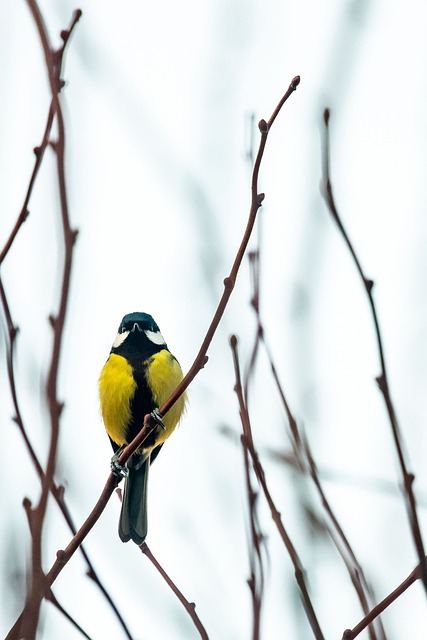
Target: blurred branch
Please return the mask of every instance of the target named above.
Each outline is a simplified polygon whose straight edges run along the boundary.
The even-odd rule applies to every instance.
[[[385,402],[402,476],[406,507],[413,539],[418,556],[422,572],[422,578],[425,590],[427,594],[427,564],[425,558],[425,551],[417,511],[416,499],[413,490],[413,485],[415,478],[414,474],[408,471],[403,448],[403,441],[390,393],[383,343],[376,306],[372,293],[374,282],[366,277],[352,243],[345,229],[339,214],[334,198],[330,175],[330,133],[329,128],[330,112],[328,108],[324,110],[324,137],[322,151],[322,163],[323,179],[321,191],[332,217],[338,228],[351,255],[367,296],[375,329],[375,333],[379,356],[381,372],[376,380]]]
[[[81,634],[85,638],[88,640],[92,640],[91,638],[83,629],[77,622],[64,608],[59,602],[51,590],[46,594],[46,600],[52,603],[52,604]]]
[[[62,409],[56,395],[56,388],[62,336],[67,308],[73,246],[76,238],[76,232],[72,231],[69,223],[64,164],[65,133],[59,95],[64,83],[61,77],[63,55],[70,36],[81,15],[81,11],[75,11],[69,30],[61,32],[63,46],[55,52],[50,45],[45,25],[36,0],[26,0],[37,29],[44,52],[52,98],[50,111],[41,149],[38,150],[36,162],[23,210],[24,214],[46,146],[52,124],[52,119],[56,120],[58,131],[58,139],[55,145],[51,143],[55,151],[57,160],[58,180],[64,237],[65,253],[60,305],[57,319],[49,318],[54,331],[54,340],[46,393],[50,409],[51,423],[51,432],[47,466],[43,478],[39,503],[29,515],[32,540],[32,554],[31,583],[21,622],[20,634],[27,640],[33,640],[36,636],[41,602],[45,593],[44,583],[45,579],[42,566],[42,534],[48,499],[53,479],[55,469],[59,431],[59,421]],[[9,241],[9,249],[20,225],[18,223]],[[18,222],[25,219],[21,212]]]
[[[423,566],[427,558],[427,556],[423,562],[418,564],[417,566],[402,583],[376,606],[352,629],[346,629],[343,634],[342,640],[354,640],[364,629],[393,603],[418,579],[422,580],[423,576]]]
[[[359,599],[363,613],[368,614],[371,605],[368,601],[367,596],[374,597],[370,586],[364,577],[364,573],[346,536],[324,492],[306,434],[302,433],[288,403],[270,350],[266,340],[264,327],[261,319],[260,302],[260,246],[257,252],[250,256],[250,267],[252,283],[252,292],[251,305],[255,313],[257,322],[256,343],[252,352],[245,389],[245,402],[247,407],[247,391],[249,375],[252,375],[255,364],[255,359],[258,349],[258,344],[262,342],[278,392],[283,404],[290,428],[289,436],[294,454],[293,466],[301,473],[310,475],[321,501],[324,510],[331,524],[327,526],[327,530],[347,569],[351,580]],[[385,634],[381,623],[379,620],[379,637],[372,624],[369,628],[369,633],[371,640],[385,640]]]
[[[401,497],[395,482],[384,478],[372,476],[368,477],[360,474],[347,472],[321,466],[318,470],[318,474],[322,481],[349,485],[356,488],[370,492],[375,492],[390,496],[394,498]],[[293,469],[297,467],[292,451],[280,451],[270,448],[265,449],[272,459],[287,465]],[[419,507],[427,508],[427,494],[424,492],[417,492],[417,503]],[[225,433],[225,435],[231,436],[231,434]]]
[[[247,448],[242,441],[244,461],[246,491],[248,503],[249,525],[250,534],[249,537],[249,549],[250,577],[248,581],[248,585],[251,593],[252,603],[252,611],[253,623],[252,640],[259,640],[260,636],[261,610],[264,591],[264,568],[262,550],[262,545],[264,545],[264,537],[260,527],[257,509],[257,504],[258,494],[253,487],[251,475],[251,471],[250,460]]]
[[[373,592],[364,575],[363,569],[358,561],[349,541],[342,528],[327,498],[322,486],[306,435],[304,434],[303,439],[304,451],[309,467],[309,472],[320,497],[322,505],[333,527],[328,526],[329,533],[345,564],[356,592],[359,598],[363,612],[367,615],[369,611],[370,604],[367,598],[373,599]],[[368,630],[371,640],[375,640],[379,637],[383,640],[385,640],[385,632],[380,622],[380,631],[378,636],[373,625],[370,625]]]
[[[0,297],[6,319],[8,339],[6,350],[8,377],[15,414],[13,418],[24,440],[28,452],[41,482],[45,482],[45,474],[28,436],[23,420],[19,405],[15,379],[14,364],[15,343],[19,328],[14,324],[3,283],[0,277]],[[0,262],[4,259],[12,244],[28,212],[28,207],[34,186],[44,155],[45,150],[49,142],[49,138],[54,118],[54,109],[52,100],[41,146],[35,148],[36,160],[25,198],[24,204],[13,231],[6,244],[1,256]],[[87,575],[99,588],[113,610],[128,639],[133,640],[124,620],[108,592],[100,580],[83,546],[80,549],[88,567]],[[50,489],[73,535],[76,535],[76,528],[64,499],[64,490],[62,486],[58,485],[52,480]],[[80,16],[79,12],[76,12],[68,30],[62,32],[63,45],[57,54],[56,62],[58,69],[62,69],[63,55],[73,30]]]
[[[289,536],[281,519],[281,515],[277,509],[269,491],[264,472],[254,445],[250,420],[245,402],[241,379],[236,336],[230,337],[230,345],[232,350],[236,381],[235,390],[238,399],[240,416],[242,424],[243,434],[241,438],[242,444],[247,450],[251,458],[254,471],[261,486],[270,509],[272,517],[288,553],[295,570],[295,578],[299,588],[302,603],[315,638],[318,640],[325,640],[322,632],[310,598],[305,580],[305,571],[300,560],[297,552]]]
[[[265,541],[260,526],[257,507],[258,492],[254,489],[252,481],[253,468],[251,466],[248,450],[241,439],[241,444],[243,449],[246,491],[248,506],[250,539],[249,544],[250,578],[248,582],[252,599],[253,631],[252,636],[253,640],[259,640],[260,636],[261,612],[264,589],[264,568],[262,548],[266,549]],[[259,216],[257,226],[258,235],[256,243],[256,248],[248,253],[249,262],[252,267],[249,272],[252,277],[252,304],[259,310],[260,298],[260,273],[259,264],[261,237],[261,216]],[[260,344],[258,328],[257,329],[243,385],[240,379],[240,371],[238,371],[239,383],[243,390],[243,395],[246,411],[248,411],[249,395],[249,386],[254,374]]]
[[[196,606],[194,602],[189,602],[175,584],[157,560],[145,542],[140,545],[141,552],[142,551],[152,563],[183,605],[186,610],[192,619],[199,633],[202,640],[209,640],[208,635],[195,610]]]
[[[99,518],[104,510],[113,492],[119,481],[119,478],[111,472],[105,486],[97,502],[88,517],[78,531],[64,550],[58,550],[56,556],[56,560],[49,571],[46,575],[43,587],[42,598],[46,595],[49,589],[71,557],[80,546]],[[19,640],[24,637],[20,631],[24,611],[22,612],[4,640]]]
[[[9,344],[6,345],[7,351],[7,364],[10,388],[15,411],[13,420],[17,425],[20,431],[31,459],[42,482],[44,481],[45,475],[39,460],[29,439],[22,418],[18,402],[14,370],[14,345],[19,328],[13,324],[11,317],[7,299],[1,278],[0,279],[0,299],[4,308],[9,331]],[[132,640],[132,637],[126,624],[123,618],[105,587],[100,580],[93,565],[89,558],[83,545],[80,545],[80,550],[88,566],[87,575],[98,587],[102,592],[118,619],[128,639]],[[76,535],[77,530],[64,498],[64,487],[52,481],[50,490],[58,505],[73,535]]]

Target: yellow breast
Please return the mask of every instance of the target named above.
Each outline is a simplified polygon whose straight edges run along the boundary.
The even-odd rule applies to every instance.
[[[150,358],[146,373],[146,379],[149,387],[152,393],[155,405],[159,407],[164,403],[182,380],[183,374],[180,366],[178,362],[170,352],[166,350],[161,350]],[[164,442],[174,430],[178,423],[185,409],[186,397],[185,392],[177,401],[164,417],[163,421],[166,427],[166,431],[160,429],[156,442],[156,446]]]
[[[99,390],[101,410],[102,415],[107,432],[111,439],[120,446],[126,443],[126,429],[131,417],[131,413],[130,404],[136,389],[136,383],[133,376],[131,366],[124,357],[116,354],[110,354],[109,358],[103,368],[100,375],[99,382]]]
[[[137,387],[132,367],[124,357],[117,354],[111,354],[101,372],[99,380],[99,390],[101,411],[107,433],[114,442],[120,446],[127,443],[127,426],[131,419],[131,403]],[[181,381],[183,376],[181,368],[176,359],[166,350],[161,350],[144,362],[147,385],[151,392],[155,406],[160,407],[168,398]],[[163,419],[166,429],[158,429],[155,444],[157,446],[165,441],[174,430],[184,412],[186,399],[185,394],[183,394]]]

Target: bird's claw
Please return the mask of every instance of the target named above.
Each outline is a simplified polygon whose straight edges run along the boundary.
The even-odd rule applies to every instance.
[[[155,408],[150,414],[157,424],[159,426],[164,430],[166,431],[166,427],[163,421],[163,417],[158,408]]]
[[[118,460],[119,457],[123,449],[121,448],[112,456],[110,466],[112,473],[120,478],[126,478],[129,474],[129,470],[126,465],[121,465]]]

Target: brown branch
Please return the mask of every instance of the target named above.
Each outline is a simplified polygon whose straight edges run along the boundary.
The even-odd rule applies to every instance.
[[[9,237],[6,242],[4,247],[0,254],[0,265],[2,264],[12,245],[19,231],[29,214],[28,206],[36,179],[44,157],[44,153],[48,145],[54,117],[53,103],[51,102],[44,133],[40,146],[34,148],[35,162],[27,191],[22,208]]]
[[[304,433],[303,442],[305,454],[309,467],[309,473],[321,499],[322,505],[332,524],[332,529],[328,527],[329,533],[345,564],[358,597],[364,614],[367,615],[371,606],[368,600],[368,595],[372,601],[373,594],[372,590],[365,577],[362,567],[358,561],[349,541],[342,528],[327,498],[322,486],[306,435]],[[370,625],[368,630],[371,640],[376,640],[378,637],[373,625]],[[385,640],[385,632],[380,622],[380,637]]]
[[[261,530],[258,515],[257,506],[258,492],[253,488],[251,460],[247,447],[242,443],[246,490],[248,506],[249,532],[249,550],[250,576],[248,583],[251,592],[252,608],[252,640],[260,640],[261,614],[264,590],[264,570],[262,548],[264,537]],[[259,311],[260,299],[260,269],[261,219],[259,215],[257,226],[258,237],[255,249],[249,252],[248,257],[251,266],[250,273],[252,280],[251,286],[252,292],[251,305]],[[246,409],[248,411],[249,395],[249,386],[254,374],[259,351],[260,337],[257,325],[252,349],[243,384],[240,378],[240,370],[237,371],[238,381],[243,390],[243,396]],[[253,157],[253,152],[246,157]]]
[[[211,323],[197,355],[190,369],[178,387],[160,409],[161,414],[165,414],[169,410],[207,362],[207,351],[214,336],[234,288],[237,277],[256,219],[258,211],[264,199],[264,193],[258,193],[258,182],[260,169],[268,134],[279,112],[284,104],[300,84],[300,76],[295,76],[273,113],[268,122],[261,120],[258,125],[261,136],[258,150],[253,169],[251,183],[251,204],[247,226],[230,272],[224,280],[224,290]]]
[[[426,556],[424,562],[420,563],[416,567],[403,582],[376,606],[352,629],[346,629],[343,634],[342,640],[353,640],[374,620],[382,613],[406,591],[416,580],[421,579],[422,581],[423,571],[423,566],[427,558]]]
[[[57,381],[63,331],[67,307],[71,272],[72,255],[76,234],[70,227],[67,201],[64,164],[65,142],[65,130],[59,95],[64,83],[60,77],[65,46],[73,29],[81,15],[81,11],[75,11],[69,31],[62,31],[63,45],[57,52],[52,51],[45,24],[36,0],[26,0],[38,32],[45,58],[52,98],[53,117],[56,121],[58,130],[58,141],[53,145],[56,155],[61,212],[65,249],[61,295],[57,319],[50,318],[54,334],[51,362],[49,369],[46,393],[50,411],[51,435],[46,469],[42,483],[40,499],[31,516],[32,550],[32,564],[30,592],[26,603],[22,620],[21,633],[26,640],[33,640],[36,636],[41,602],[46,592],[44,585],[45,578],[42,567],[42,534],[48,498],[52,486],[56,462],[59,431],[59,423],[62,407],[57,397]]]
[[[174,404],[207,362],[207,351],[219,324],[232,292],[235,282],[256,218],[257,212],[264,198],[264,194],[258,194],[258,179],[260,167],[269,130],[278,112],[277,106],[273,114],[267,124],[263,119],[259,124],[261,138],[253,172],[251,185],[252,195],[251,205],[248,222],[231,270],[229,275],[224,281],[224,290],[213,319],[193,364],[183,380],[170,397],[160,408],[160,412],[164,415]],[[101,515],[120,480],[114,475],[110,474],[102,493],[95,506],[81,527],[64,550],[58,551],[56,560],[47,574],[39,594],[41,598],[46,593],[75,552],[82,543]],[[141,445],[157,426],[155,421],[151,415],[147,414],[144,419],[144,424],[140,432],[134,439],[123,451],[118,460],[119,464],[124,465],[130,457]],[[301,78],[297,75],[292,81],[287,91],[279,103],[280,108],[297,88]],[[15,623],[7,636],[7,640],[17,639],[24,611]],[[27,0],[31,5],[35,5],[35,0]]]
[[[14,357],[15,343],[18,332],[18,328],[13,323],[7,298],[2,281],[0,276],[0,297],[5,313],[8,331],[9,341],[6,346],[7,354],[7,364],[9,383],[15,414],[13,418],[24,440],[28,452],[41,482],[44,480],[44,472],[39,460],[26,431],[19,405],[17,393],[14,369]],[[99,578],[95,569],[83,545],[81,545],[80,550],[87,564],[87,575],[98,587],[101,591],[118,619],[128,640],[132,640],[132,637],[123,617],[119,611],[111,596]],[[65,501],[63,487],[52,482],[50,489],[73,535],[76,535],[77,531],[70,513]]]
[[[52,591],[49,591],[46,596],[46,600],[48,600],[72,625],[75,629],[79,631],[82,636],[88,640],[93,640],[83,629],[71,615],[64,608],[58,601]]]
[[[347,538],[335,515],[323,489],[306,435],[302,434],[289,406],[270,350],[266,340],[264,327],[261,319],[260,302],[260,245],[257,250],[250,255],[250,268],[252,284],[252,291],[251,304],[256,316],[257,326],[255,342],[251,356],[244,388],[245,405],[248,406],[248,388],[249,378],[253,373],[259,344],[262,343],[264,347],[276,387],[284,407],[290,429],[289,437],[295,457],[293,464],[299,472],[310,475],[321,500],[322,505],[332,525],[327,525],[327,530],[347,569],[365,615],[369,612],[371,606],[366,596],[372,596],[372,591],[365,578],[363,571]],[[371,640],[377,640],[377,635],[374,628],[370,625],[369,632]],[[384,640],[385,635],[380,622],[380,638]]]
[[[64,550],[58,550],[56,560],[49,571],[46,575],[41,596],[44,597],[62,570],[78,548],[79,548],[86,537],[102,514],[111,496],[119,481],[118,477],[111,473],[97,502],[87,518],[76,534]],[[21,631],[21,627],[24,611],[23,611],[4,640],[18,640],[24,636]]]
[[[191,367],[181,382],[165,403],[159,409],[161,415],[165,415],[191,383],[208,361],[207,351],[218,327],[232,293],[243,258],[256,221],[257,213],[264,199],[264,194],[258,192],[258,181],[260,168],[269,131],[282,106],[297,88],[300,82],[300,76],[295,76],[268,122],[261,120],[258,125],[261,135],[259,146],[251,178],[251,205],[246,228],[230,272],[224,280],[224,289],[213,318],[200,348]],[[144,419],[143,428],[130,444],[124,449],[118,460],[119,464],[124,465],[129,458],[141,445],[144,440],[150,435],[157,425],[153,417],[148,413]]]
[[[372,589],[365,578],[363,570],[326,496],[317,469],[306,435],[301,433],[297,423],[291,411],[285,395],[269,348],[266,341],[263,326],[259,317],[260,333],[279,394],[283,402],[290,425],[290,438],[297,464],[297,469],[302,473],[309,473],[320,498],[322,505],[330,520],[332,527],[327,527],[330,536],[342,558],[349,573],[351,580],[359,599],[363,612],[368,613],[370,604],[367,597],[372,601],[373,595]],[[380,638],[385,639],[385,634],[381,622],[379,622],[379,630]],[[377,637],[375,630],[370,627],[369,633],[372,640]]]
[[[322,189],[322,194],[334,221],[338,228],[351,255],[367,296],[373,321],[380,363],[381,373],[377,378],[377,382],[385,402],[401,472],[406,506],[410,527],[416,550],[422,570],[422,576],[424,587],[427,594],[427,567],[425,550],[417,512],[417,507],[413,487],[415,477],[413,473],[409,472],[405,458],[403,440],[391,397],[386,366],[384,349],[377,311],[372,292],[374,282],[365,275],[353,245],[343,224],[336,205],[331,182],[330,163],[330,133],[329,128],[330,112],[328,108],[324,110],[324,139],[322,152],[323,156],[322,167],[323,174]]]
[[[249,530],[249,552],[250,574],[248,581],[248,585],[250,590],[252,603],[252,640],[260,640],[261,612],[264,589],[264,570],[262,550],[262,545],[264,541],[264,537],[261,531],[258,517],[257,504],[258,494],[253,487],[251,475],[250,457],[247,448],[242,444],[245,475],[246,491],[248,506]]]
[[[40,480],[44,482],[45,474],[27,434],[20,409],[18,400],[14,369],[14,362],[15,344],[19,329],[14,324],[3,283],[0,275],[0,298],[5,314],[9,341],[6,345],[6,355],[9,384],[15,413],[13,418],[24,440],[26,447]],[[7,242],[1,256],[0,262],[4,259],[23,221],[24,213],[28,211],[28,207],[40,166],[48,143],[54,115],[53,103],[51,103],[46,126],[41,145],[35,149],[36,160],[25,198],[24,203],[13,232]],[[111,596],[99,578],[96,571],[83,546],[81,546],[80,550],[87,564],[87,575],[100,589],[119,621],[127,638],[132,640],[132,637],[123,617],[120,613]],[[63,488],[52,481],[50,489],[73,535],[75,535],[77,531],[65,501]],[[61,59],[80,14],[76,13],[69,29],[62,32],[63,46],[61,53]]]
[[[187,612],[190,616],[199,633],[202,640],[210,640],[207,633],[195,610],[196,606],[194,602],[189,602],[175,584],[157,560],[145,542],[140,545],[140,549],[152,563],[182,604]]]
[[[232,336],[230,340],[236,379],[235,390],[238,399],[240,415],[242,424],[243,434],[241,438],[242,444],[247,450],[251,458],[254,471],[263,491],[265,497],[269,506],[272,518],[281,537],[295,570],[295,578],[300,591],[300,597],[310,625],[316,640],[325,640],[322,632],[313,606],[309,595],[307,586],[305,582],[305,571],[302,564],[295,547],[292,542],[283,523],[280,512],[277,509],[269,490],[266,480],[264,471],[254,445],[249,415],[245,404],[243,391],[241,382],[240,369],[237,347],[237,340],[236,336]]]

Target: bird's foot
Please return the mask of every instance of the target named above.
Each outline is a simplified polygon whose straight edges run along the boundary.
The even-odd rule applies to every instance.
[[[155,408],[150,414],[157,424],[159,426],[164,430],[166,431],[166,427],[163,421],[163,417],[158,408]]]
[[[118,460],[120,455],[125,447],[121,446],[111,458],[110,468],[112,473],[120,478],[126,478],[129,474],[129,470],[126,465],[121,465]]]

